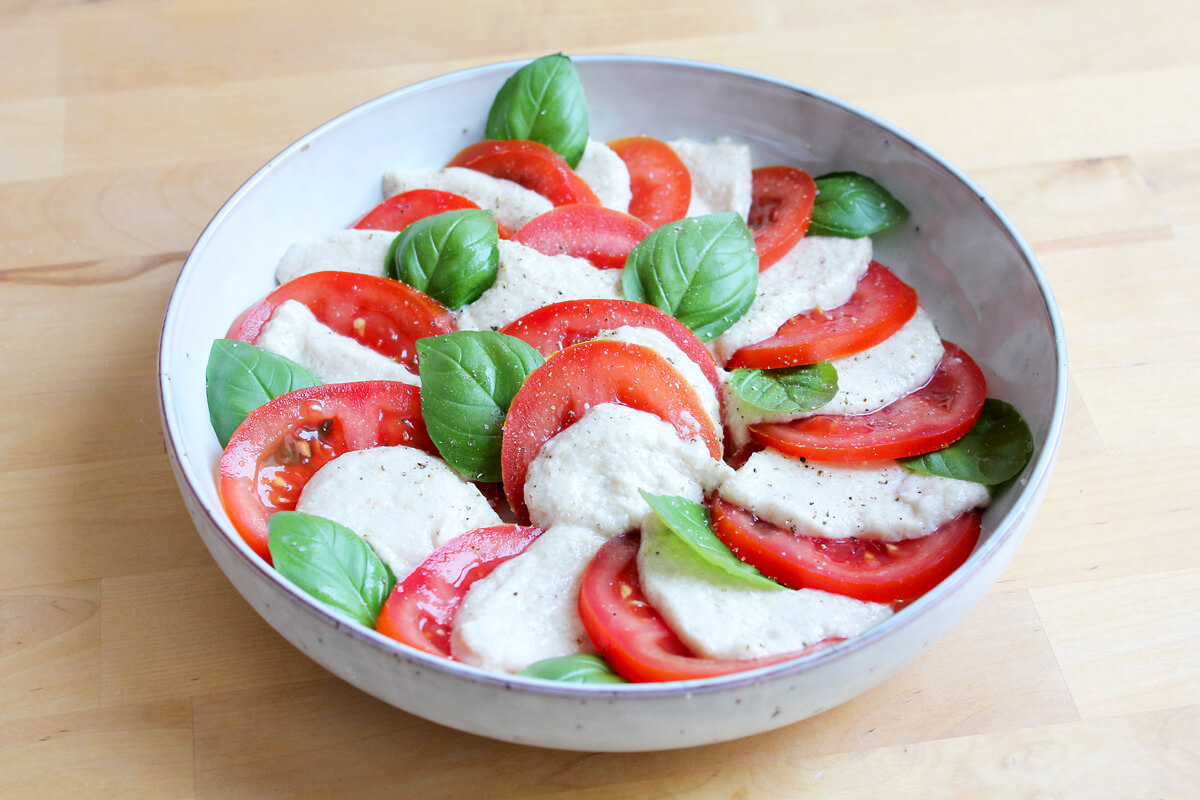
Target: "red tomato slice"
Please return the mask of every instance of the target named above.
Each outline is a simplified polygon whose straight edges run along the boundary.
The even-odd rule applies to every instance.
[[[580,343],[567,348],[530,374],[510,405],[504,425],[501,451],[503,483],[510,505],[520,519],[529,519],[523,492],[528,467],[544,444],[555,435],[581,418],[590,407],[601,403],[612,402],[655,414],[675,427],[683,440],[701,436],[714,458],[721,458],[722,450],[717,433],[694,390],[682,380],[667,361],[650,348],[614,341],[598,340]]]
[[[808,173],[790,166],[770,166],[753,169],[752,201],[747,223],[753,232],[761,271],[772,265],[785,255],[807,232],[816,196],[816,183]]]
[[[437,453],[427,435],[421,414],[418,388],[392,381],[370,381],[314,386],[283,395],[254,410],[232,435],[219,463],[219,482],[222,501],[235,527],[251,547],[270,564],[267,521],[273,511],[293,510],[304,485],[320,467],[345,452],[378,446],[402,444]]]
[[[625,164],[630,174],[632,197],[628,212],[647,223],[652,228],[683,218],[686,214],[691,200],[692,186],[690,172],[674,150],[663,141],[649,137],[636,136],[615,140],[608,143]]]
[[[585,259],[598,268],[623,268],[630,251],[651,232],[651,228],[638,218],[601,206],[589,204],[571,204],[557,207],[531,220],[516,233],[516,241],[547,255],[564,254]]]
[[[633,301],[593,299],[561,302],[542,307],[509,324],[501,332],[521,339],[547,357],[572,345],[595,338],[602,331],[630,326],[656,329],[664,334],[699,366],[720,397],[722,393],[722,385],[713,356],[691,330],[674,318],[653,306]]]
[[[979,418],[986,395],[986,381],[980,369],[968,355],[954,344],[944,341],[945,354],[931,380],[922,388],[873,413],[857,416],[819,415],[787,422],[757,424],[750,427],[751,436],[757,442],[792,456],[839,462],[902,458],[922,454],[948,445],[968,432]]]
[[[659,682],[706,678],[754,669],[797,658],[828,647],[841,640],[826,640],[796,652],[755,659],[710,659],[696,656],[671,630],[641,592],[636,563],[639,542],[637,534],[628,533],[610,540],[599,550],[584,574],[578,608],[584,627],[600,654],[622,677],[634,682]]]
[[[397,194],[387,198],[357,221],[351,228],[399,232],[416,220],[448,211],[480,208],[476,203],[458,194],[432,189],[418,189]],[[510,239],[512,234],[502,225],[498,224],[499,238]]]
[[[448,162],[447,166],[473,169],[495,177],[513,181],[548,198],[555,206],[578,203],[601,205],[596,195],[557,152],[540,143],[524,140],[486,140],[469,146],[458,153]]]
[[[401,582],[397,584],[382,608],[377,624],[378,632],[428,653],[451,659],[450,634],[454,618],[470,586],[476,581],[485,577],[503,562],[521,553],[542,531],[536,528],[511,525],[500,525],[465,532],[434,551]]]
[[[230,327],[227,338],[253,343],[257,340],[263,327],[278,306],[287,300],[295,300],[307,306],[320,321],[335,331],[403,364],[415,371],[417,364],[415,341],[420,338],[452,332],[457,328],[449,310],[425,294],[400,282],[383,277],[346,272],[328,271],[303,275],[283,285],[241,314]]]
[[[897,331],[912,318],[919,304],[915,289],[900,281],[889,269],[873,261],[858,283],[855,292],[845,304],[826,311],[817,310],[796,316],[784,323],[772,337],[734,352],[727,365],[730,369],[739,367],[764,369],[806,365],[848,356],[879,344]]]
[[[906,603],[916,599],[937,585],[965,562],[973,551],[980,534],[979,513],[968,512],[946,523],[926,537],[893,543],[867,539],[829,539],[798,535],[760,519],[751,512],[718,498],[714,503],[712,515],[715,534],[742,560],[756,567],[766,575],[791,588],[811,588],[878,603]]]

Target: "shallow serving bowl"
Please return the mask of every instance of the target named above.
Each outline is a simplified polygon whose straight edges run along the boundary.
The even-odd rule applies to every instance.
[[[656,750],[720,742],[794,723],[844,702],[888,677],[930,647],[973,607],[1006,567],[1028,528],[1045,490],[1060,436],[1066,399],[1066,355],[1058,312],[1037,262],[1025,242],[987,196],[955,168],[890,124],[821,93],[766,76],[700,63],[647,57],[587,56],[574,59],[588,95],[592,138],[602,140],[643,133],[665,139],[682,136],[705,140],[725,135],[752,145],[755,165],[782,163],[800,165],[814,174],[848,168],[874,177],[906,203],[912,214],[903,226],[876,239],[876,257],[915,287],[943,337],[962,345],[983,366],[991,394],[1016,404],[1031,425],[1036,445],[1034,460],[984,514],[982,541],[966,564],[940,586],[869,633],[801,660],[723,678],[681,683],[605,687],[544,682],[488,673],[423,654],[340,618],[283,580],[242,542],[223,511],[213,474],[221,451],[208,420],[203,376],[209,348],[241,311],[273,288],[274,265],[290,243],[344,227],[380,200],[380,177],[389,167],[441,165],[459,149],[482,138],[486,113],[499,86],[520,62],[477,67],[407,87],[353,109],[302,138],[263,167],[226,203],[202,234],[183,267],[166,313],[159,355],[160,400],[168,453],[187,507],[210,553],[244,598],[284,637],[334,674],[398,708],[453,728],[514,742],[581,750]]]

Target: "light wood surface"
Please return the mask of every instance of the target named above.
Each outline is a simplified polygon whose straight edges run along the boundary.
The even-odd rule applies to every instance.
[[[466,0],[414,3],[217,0],[0,0],[0,784],[0,797],[551,797],[558,798],[1009,797],[1200,798],[1200,422],[1200,48],[1200,6],[1193,1],[1023,0],[822,3],[608,0],[592,3]],[[266,159],[329,117],[398,86],[463,66],[554,51],[681,55],[770,73],[838,95],[900,125],[966,170],[1000,202],[1035,247],[1060,302],[1071,355],[1071,406],[1059,462],[1035,526],[1006,574],[974,612],[927,655],[870,693],[805,723],[730,744],[658,754],[594,755],[519,748],[449,731],[390,708],[331,677],[266,627],[216,569],[191,526],[166,463],[155,398],[155,349],[164,306],[186,251],[223,200]]]

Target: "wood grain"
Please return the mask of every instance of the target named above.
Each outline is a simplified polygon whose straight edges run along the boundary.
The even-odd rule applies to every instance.
[[[356,796],[618,798],[962,797],[1195,798],[1200,780],[1200,541],[1197,537],[1200,364],[1200,60],[1200,6],[1186,0],[1012,0],[819,3],[607,0],[592,4],[452,0],[432,5],[302,0],[0,0],[0,553],[0,797],[200,798]],[[394,88],[456,68],[554,51],[676,55],[769,73],[838,95],[901,126],[961,166],[997,199],[1035,248],[1062,309],[1071,357],[1069,414],[1059,460],[1043,506],[1012,566],[976,610],[924,657],[860,698],[796,726],[731,743],[677,752],[620,755],[553,752],[492,742],[439,727],[393,709],[330,677],[264,625],[217,570],[192,529],[168,468],[158,421],[154,360],[163,311],[182,260],[213,212],[260,164],[325,119]]]

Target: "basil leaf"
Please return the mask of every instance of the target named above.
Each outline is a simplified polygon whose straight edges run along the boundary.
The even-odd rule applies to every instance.
[[[214,340],[206,367],[206,391],[211,423],[223,448],[236,429],[252,411],[276,397],[298,389],[317,385],[321,382],[307,369],[291,360],[242,341],[226,339]]]
[[[474,480],[497,481],[501,479],[500,456],[503,423],[511,400],[530,372],[545,362],[540,353],[520,339],[493,331],[460,331],[453,333],[419,339],[416,343],[419,361],[422,412],[428,433],[444,459],[455,469]]]
[[[733,370],[726,384],[745,404],[761,411],[787,413],[794,413],[812,411],[830,402],[838,392],[836,368],[829,361],[805,366],[771,369],[758,369],[738,368]]]
[[[910,214],[904,205],[873,179],[853,172],[834,172],[816,178],[817,194],[807,234],[859,238],[872,235],[898,224]]]
[[[615,672],[603,658],[591,654],[575,654],[538,661],[517,673],[524,676],[571,683],[625,683],[626,681]]]
[[[582,83],[569,58],[560,53],[539,58],[522,67],[507,80],[497,94],[488,115],[486,133],[487,139],[522,139],[536,141],[558,152],[573,169],[578,165],[587,143],[588,135],[588,116]]]
[[[477,299],[495,280],[499,261],[497,224],[490,212],[480,209],[464,209],[445,212],[420,219],[408,225],[393,241],[386,258],[386,274],[423,292],[451,309],[456,309]]]
[[[758,279],[758,259],[752,233],[736,211],[718,214],[687,218],[660,227],[647,236],[629,253],[623,277],[623,288],[626,299],[651,304],[670,314],[687,326],[703,341],[709,341],[730,327],[745,314],[754,300]]]
[[[703,506],[681,497],[652,495],[638,490],[654,512],[648,517],[648,523],[656,534],[673,533],[666,539],[681,544],[690,554],[724,575],[760,588],[783,589],[781,585],[764,575],[756,568],[738,559],[728,546],[717,537],[710,527],[707,511]]]
[[[1028,425],[1017,410],[1011,404],[989,397],[984,403],[980,419],[968,433],[945,448],[900,461],[908,470],[923,474],[965,480],[991,486],[1002,483],[1016,476],[1030,460],[1034,448],[1032,434]]]
[[[395,585],[395,577],[364,540],[346,527],[326,518],[294,511],[280,511],[270,516],[268,546],[275,569],[309,594],[366,626],[374,628],[383,604]]]

